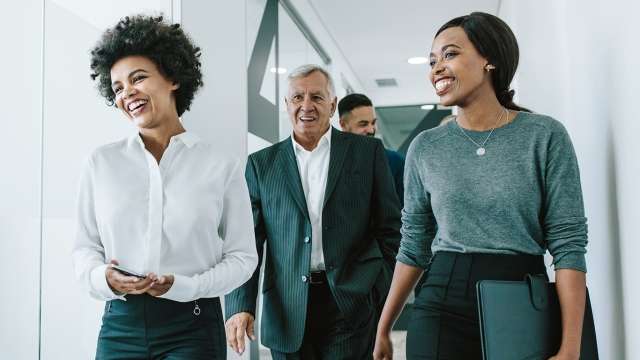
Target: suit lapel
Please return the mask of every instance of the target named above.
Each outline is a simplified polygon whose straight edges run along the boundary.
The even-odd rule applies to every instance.
[[[283,143],[278,156],[279,163],[277,167],[283,169],[287,185],[287,187],[291,193],[296,203],[304,215],[309,219],[308,211],[297,163],[293,149],[291,138],[287,138]]]
[[[332,127],[331,143],[329,167],[327,181],[323,203],[323,207],[325,206],[333,191],[339,178],[340,173],[350,144],[350,138],[346,136],[341,132]]]

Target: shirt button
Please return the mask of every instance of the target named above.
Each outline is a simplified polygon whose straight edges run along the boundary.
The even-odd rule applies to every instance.
[[[304,275],[302,276],[301,277],[302,282],[307,282],[308,278],[308,277]]]
[[[308,237],[307,235],[304,239],[305,244],[306,243],[309,243],[310,239],[309,235]]]

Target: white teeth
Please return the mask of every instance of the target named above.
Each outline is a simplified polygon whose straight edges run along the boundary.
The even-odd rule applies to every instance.
[[[147,103],[147,100],[138,100],[129,104],[128,107],[129,111],[132,111],[138,107]]]
[[[439,91],[450,85],[452,82],[452,80],[450,79],[443,79],[438,81],[437,81],[435,85],[436,90]]]

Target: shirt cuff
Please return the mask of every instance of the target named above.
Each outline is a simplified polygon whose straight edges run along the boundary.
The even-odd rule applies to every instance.
[[[198,298],[197,293],[198,291],[197,280],[194,278],[181,275],[174,274],[174,281],[171,287],[168,291],[159,297],[175,301],[182,302],[187,302],[199,299]]]
[[[564,255],[556,261],[554,260],[554,267],[556,271],[560,269],[571,269],[587,273],[586,266],[586,262],[585,258],[584,253],[580,252],[571,252]]]
[[[428,262],[424,263],[417,260],[415,260],[405,254],[401,252],[399,252],[396,257],[396,260],[406,265],[407,265],[418,268],[425,269],[429,266]]]
[[[118,299],[127,301],[123,295],[119,295],[115,294],[109,285],[106,278],[106,270],[109,264],[103,264],[105,265],[100,265],[91,270],[90,276],[91,278],[91,284],[93,288],[98,295],[106,300],[111,300]]]

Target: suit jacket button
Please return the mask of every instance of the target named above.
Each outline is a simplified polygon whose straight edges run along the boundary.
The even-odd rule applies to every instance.
[[[307,276],[303,275],[302,277],[301,275],[301,279],[303,282],[307,282],[308,278]]]
[[[309,243],[310,239],[309,235],[308,237],[307,235],[304,239],[304,243]]]

